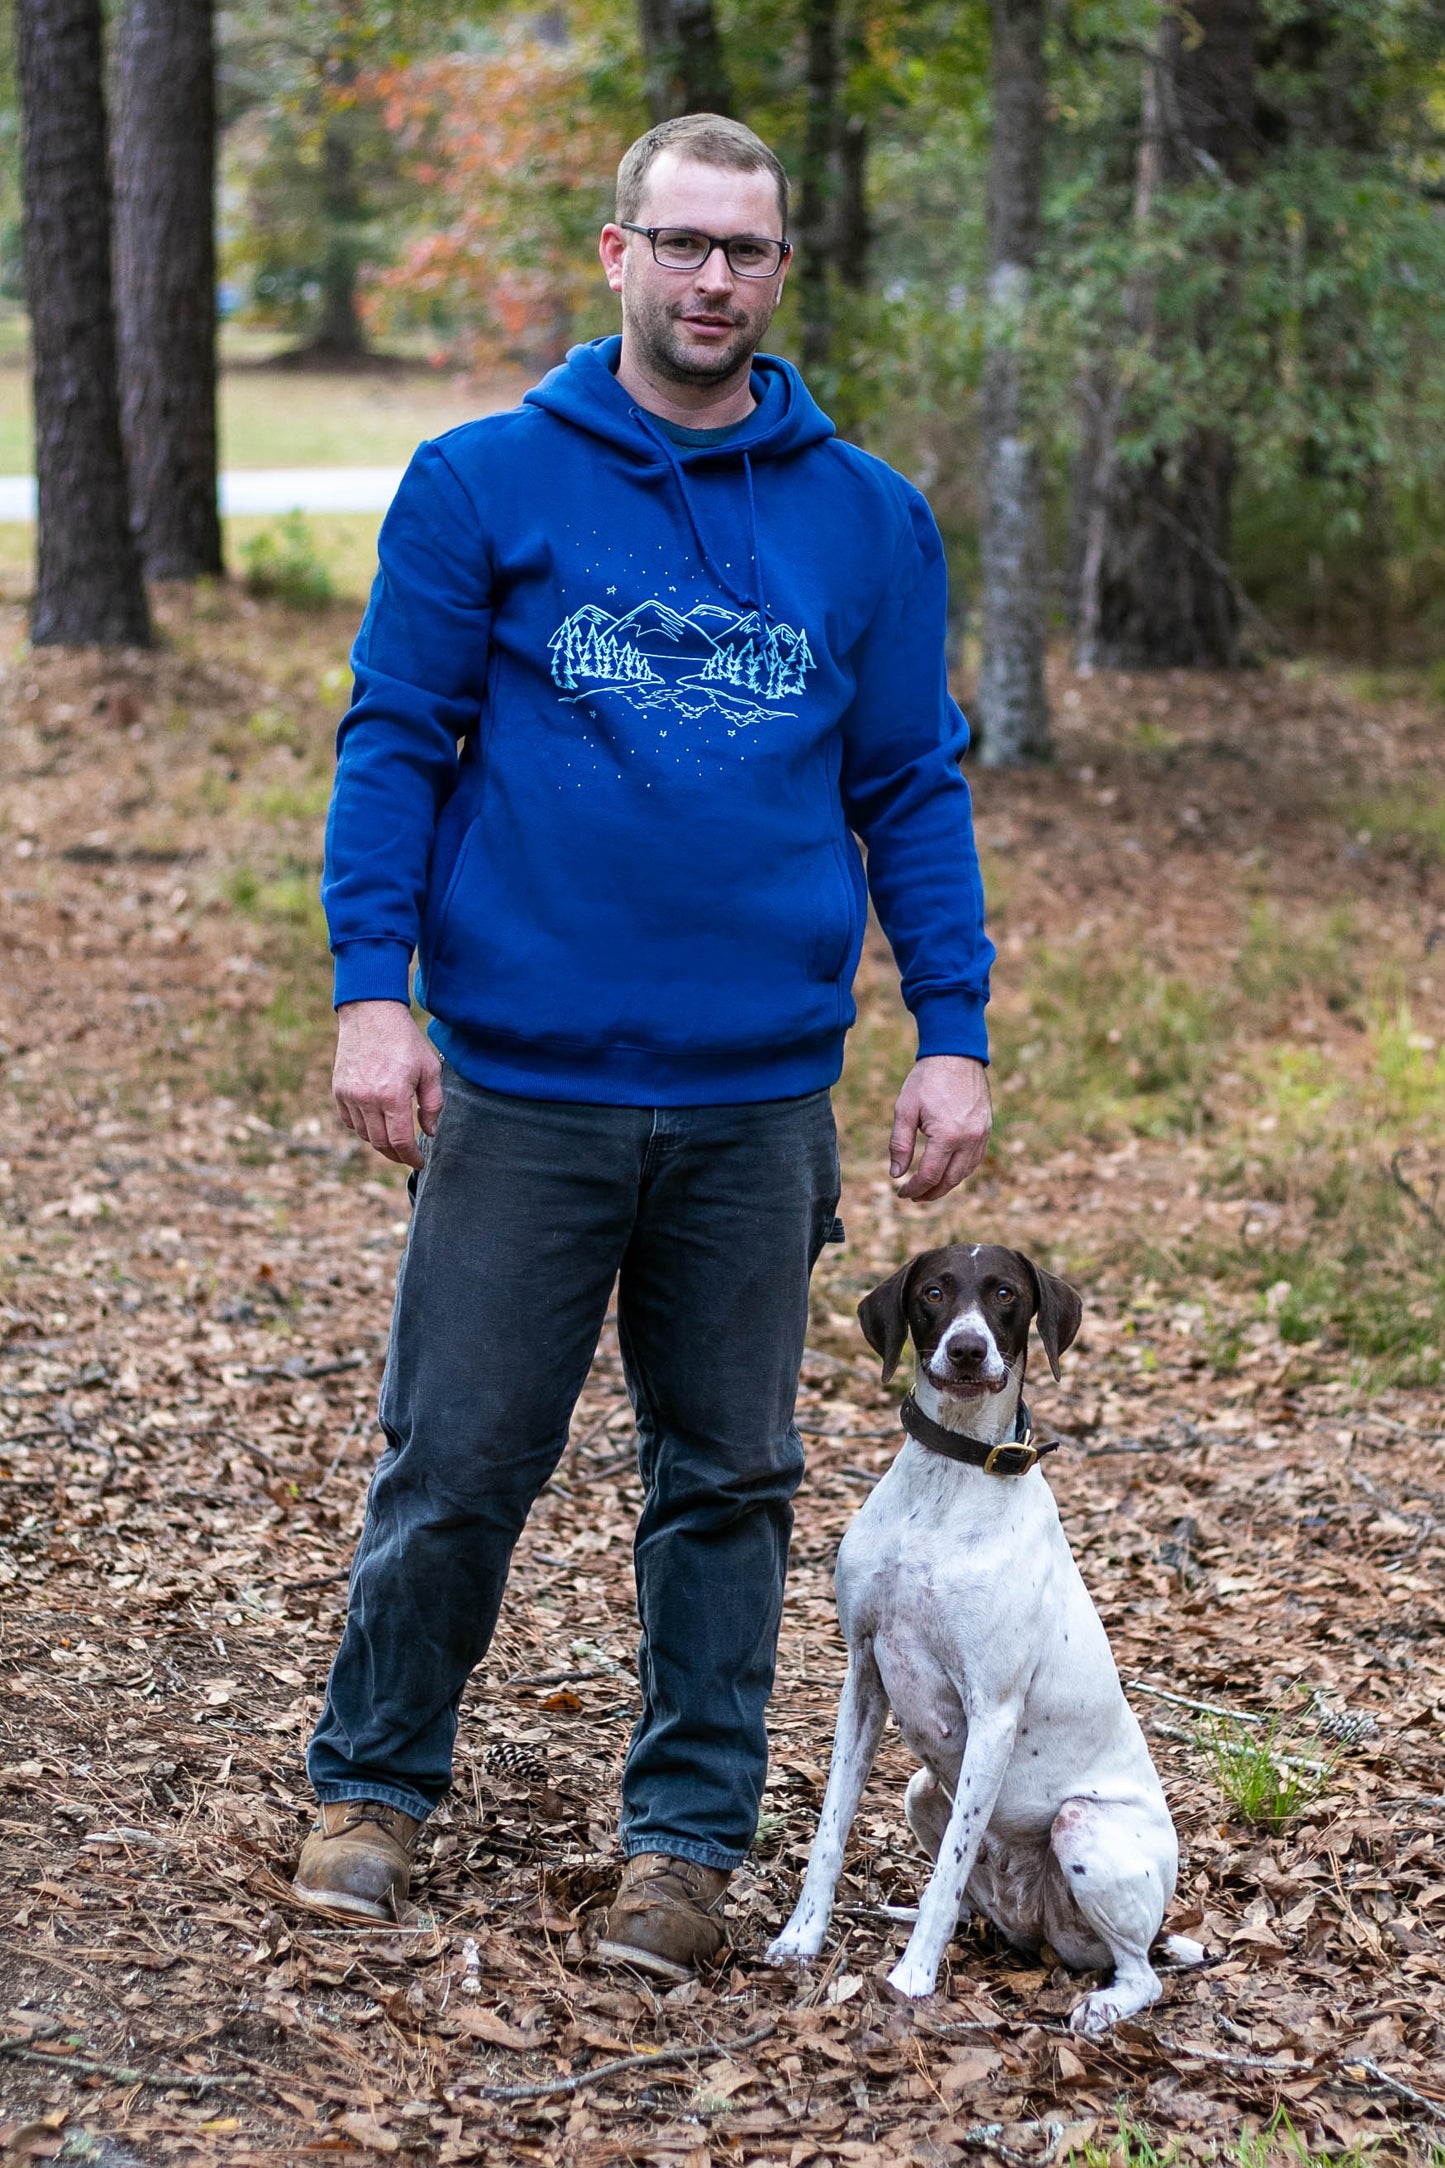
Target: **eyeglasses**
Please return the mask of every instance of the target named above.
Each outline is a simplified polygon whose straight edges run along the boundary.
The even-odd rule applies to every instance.
[[[792,242],[747,234],[721,238],[683,227],[646,227],[619,221],[624,231],[645,236],[651,244],[654,261],[665,270],[694,271],[702,268],[715,250],[721,249],[731,271],[740,278],[765,279],[776,275],[791,254]]]

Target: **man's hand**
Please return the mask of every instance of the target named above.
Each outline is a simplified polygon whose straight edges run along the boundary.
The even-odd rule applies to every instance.
[[[990,1132],[992,1116],[986,1065],[970,1057],[940,1055],[921,1058],[909,1074],[897,1100],[890,1142],[890,1175],[896,1180],[909,1172],[920,1134],[925,1144],[918,1167],[901,1184],[896,1194],[914,1201],[935,1201],[947,1195],[982,1163]]]
[[[408,1007],[399,1001],[375,1000],[348,1003],[338,1010],[338,1044],[333,1073],[333,1097],[343,1123],[386,1158],[417,1170],[424,1163],[416,1142],[416,1120],[427,1137],[434,1135],[442,1105],[441,1063],[434,1049],[416,1026]]]

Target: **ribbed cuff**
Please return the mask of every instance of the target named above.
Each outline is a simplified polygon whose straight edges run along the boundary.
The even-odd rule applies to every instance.
[[[409,944],[389,939],[350,940],[334,950],[334,1006],[366,1000],[394,1000],[409,1005],[411,952]]]
[[[940,1055],[967,1056],[985,1063],[990,1059],[983,999],[965,992],[933,992],[921,996],[911,1005],[918,1033],[918,1058]]]

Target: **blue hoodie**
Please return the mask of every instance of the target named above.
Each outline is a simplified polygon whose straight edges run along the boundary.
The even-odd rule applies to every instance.
[[[839,440],[791,365],[760,354],[754,362],[755,413],[721,446],[680,451],[615,378],[616,338],[577,348],[514,410],[459,427],[417,451],[381,530],[379,575],[353,652],[354,700],[340,727],[322,890],[336,962],[335,1002],[407,997],[412,952],[435,1043],[462,1074],[483,1087],[538,1099],[649,1105],[741,1102],[802,1095],[838,1076],[870,889],[919,1029],[919,1052],[987,1056],[983,1015],[990,961],[967,789],[957,767],[968,735],[944,674],[945,569],[936,525],[921,495],[881,462]]]

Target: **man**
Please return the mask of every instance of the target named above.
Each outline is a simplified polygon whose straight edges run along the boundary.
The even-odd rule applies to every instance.
[[[983,1017],[990,957],[966,790],[956,764],[967,734],[944,683],[944,564],[935,524],[919,495],[882,464],[839,441],[789,365],[757,353],[787,276],[786,176],[746,127],[705,114],[663,123],[627,152],[600,257],[622,305],[622,337],[578,348],[513,412],[484,418],[418,450],[381,533],[379,575],[355,651],[356,693],[341,727],[323,890],[336,959],[336,1104],[353,1131],[416,1173],[380,1412],[386,1436],[351,1580],[349,1617],[307,1764],[322,1810],[298,1868],[297,1891],[313,1903],[389,1918],[405,1896],[416,1830],[448,1788],[459,1698],[494,1629],[514,1541],[560,1455],[613,1288],[646,1494],[636,1545],[642,1707],[623,1774],[623,1878],[601,1948],[674,1980],[720,1950],[719,1898],[754,1835],[800,1446],[792,1421],[813,1261],[833,1230],[840,1183],[831,1110],[870,886],[919,1028],[919,1060],[901,1092],[889,1150],[903,1196],[941,1198],[981,1159],[989,1125]],[[407,976],[414,949],[433,1045],[412,1024]]]

